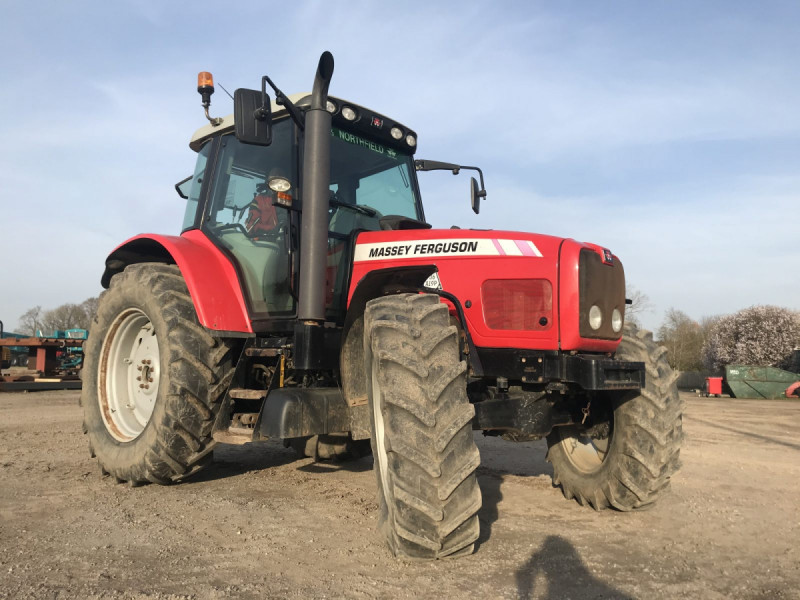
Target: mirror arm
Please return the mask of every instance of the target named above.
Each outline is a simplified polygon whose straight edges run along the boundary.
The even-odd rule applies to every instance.
[[[474,170],[478,172],[480,181],[480,189],[478,193],[479,197],[486,198],[486,192],[482,170],[474,166],[466,166],[443,162],[419,159],[414,161],[415,171],[421,171],[444,170],[451,171],[454,175],[458,175],[461,169]]]
[[[294,104],[289,99],[272,81],[268,76],[264,75],[262,79],[262,95],[266,97],[266,84],[268,83],[275,93],[275,100],[277,105],[285,107],[290,116],[300,129],[304,131],[305,125],[304,116]]]
[[[179,196],[183,199],[188,199],[188,196],[187,196],[181,191],[180,186],[181,186],[185,183],[190,180],[194,177],[194,175],[190,175],[182,180],[175,184],[175,189]]]
[[[483,174],[481,169],[477,167],[473,166],[461,166],[460,169],[474,170],[478,172],[480,181],[480,186],[481,188],[479,192],[479,197],[485,198],[487,193],[485,187]]]

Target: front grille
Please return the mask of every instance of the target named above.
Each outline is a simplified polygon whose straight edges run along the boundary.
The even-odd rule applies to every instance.
[[[580,251],[579,268],[579,332],[581,337],[587,338],[615,340],[621,338],[621,332],[614,332],[611,323],[612,309],[617,308],[624,317],[625,303],[625,281],[623,265],[614,258],[611,263],[605,263],[598,253],[590,249],[585,248]],[[589,323],[589,312],[592,306],[597,306],[602,312],[602,323],[599,329],[592,329]]]

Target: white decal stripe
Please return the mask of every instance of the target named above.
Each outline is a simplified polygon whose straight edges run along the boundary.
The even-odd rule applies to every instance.
[[[523,254],[517,246],[514,240],[502,239],[498,240],[507,256],[520,256]]]
[[[369,243],[361,243],[357,244],[354,255],[354,262],[360,262],[378,260],[400,260],[408,258],[413,258],[471,256],[499,256],[503,255],[519,257],[528,252],[523,253],[518,244],[530,245],[535,256],[542,257],[541,253],[532,242],[503,239],[499,240],[485,239],[455,238],[457,239],[440,239]]]

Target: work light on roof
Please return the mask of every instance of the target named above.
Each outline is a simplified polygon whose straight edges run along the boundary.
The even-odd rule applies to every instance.
[[[402,139],[403,135],[403,132],[400,128],[396,127],[392,127],[390,131],[391,136],[395,139],[398,140]]]
[[[416,138],[413,134],[408,134],[406,137],[406,143],[411,147],[415,147],[417,142]]]
[[[337,111],[337,106],[334,102],[329,99],[326,104],[326,109],[329,113],[333,114]]]
[[[342,108],[341,114],[344,118],[349,121],[355,121],[357,117],[356,111],[352,107],[346,106]]]

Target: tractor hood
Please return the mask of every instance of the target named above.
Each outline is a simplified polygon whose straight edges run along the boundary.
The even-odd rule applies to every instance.
[[[605,331],[614,309],[624,314],[624,274],[621,263],[610,251],[599,246],[548,235],[508,231],[456,229],[410,230],[367,232],[359,234],[354,251],[351,296],[360,281],[373,271],[430,265],[437,271],[425,283],[426,288],[442,290],[457,297],[463,307],[468,327],[477,346],[496,348],[516,348],[610,352],[616,349],[622,332]],[[589,331],[582,325],[589,307],[602,301],[609,301],[598,308],[608,314],[601,329]]]

